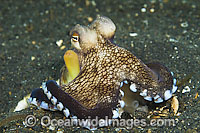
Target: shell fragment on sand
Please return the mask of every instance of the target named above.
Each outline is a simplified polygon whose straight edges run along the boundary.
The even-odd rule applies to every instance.
[[[185,86],[183,90],[182,89],[182,93],[185,93],[190,92],[190,87],[189,86]]]

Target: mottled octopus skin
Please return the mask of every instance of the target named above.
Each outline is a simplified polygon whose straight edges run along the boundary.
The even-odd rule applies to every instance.
[[[109,104],[112,100],[115,95],[115,93],[119,91],[120,82],[124,80],[128,80],[132,81],[142,88],[152,88],[151,92],[156,91],[159,85],[154,77],[153,72],[144,64],[132,54],[129,51],[112,44],[109,40],[104,43],[100,43],[97,47],[90,50],[82,56],[85,57],[82,64],[84,64],[78,77],[72,82],[65,86],[61,86],[62,90],[63,90],[69,94],[81,104],[88,108],[93,108],[99,103],[104,103],[104,105]]]
[[[80,49],[78,51],[81,70],[77,77],[72,81],[67,84],[63,84],[60,86],[55,83],[55,81],[47,81],[46,85],[48,90],[60,102],[64,105],[64,107],[68,108],[71,114],[75,115],[79,118],[86,118],[89,116],[94,119],[97,115],[100,118],[105,118],[107,115],[110,119],[113,115],[112,111],[117,108],[121,99],[120,90],[120,83],[125,80],[132,84],[133,83],[135,84],[138,91],[141,92],[147,89],[147,96],[154,97],[157,95],[164,99],[164,92],[167,90],[172,90],[173,84],[173,79],[171,74],[166,68],[161,65],[149,64],[149,67],[146,65],[139,59],[126,49],[116,46],[111,40],[114,36],[104,36],[98,29],[97,31],[98,25],[93,23],[92,25],[87,27],[85,26],[76,25],[70,32],[71,35],[76,32],[80,35]],[[84,36],[87,36],[88,31],[95,32],[96,43],[85,43],[81,42],[83,38],[82,33],[83,29],[87,31]]]

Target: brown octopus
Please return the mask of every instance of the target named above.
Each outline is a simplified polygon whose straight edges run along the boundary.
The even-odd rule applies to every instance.
[[[67,84],[58,85],[55,81],[48,81],[42,84],[42,88],[35,89],[32,93],[30,100],[31,103],[46,109],[58,110],[63,111],[66,117],[71,116],[76,116],[79,118],[87,118],[89,115],[92,119],[96,117],[103,118],[108,115],[108,118],[115,118],[119,117],[119,108],[123,108],[126,104],[126,101],[121,100],[125,93],[121,89],[124,83],[126,84],[130,84],[129,90],[134,93],[138,92],[145,100],[160,103],[171,98],[173,93],[177,90],[176,81],[166,67],[158,63],[151,63],[146,65],[139,59],[137,57],[127,50],[118,46],[112,42],[116,28],[115,24],[108,17],[99,16],[90,26],[82,26],[78,24],[70,31],[71,41],[72,45],[76,48],[79,59],[80,66],[80,72],[76,78]]]

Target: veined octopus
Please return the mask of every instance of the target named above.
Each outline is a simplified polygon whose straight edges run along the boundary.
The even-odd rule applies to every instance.
[[[70,31],[71,41],[72,45],[77,49],[77,53],[71,53],[76,59],[65,59],[66,67],[62,68],[62,74],[59,85],[53,80],[42,83],[42,88],[35,89],[32,93],[29,102],[45,109],[56,110],[62,111],[66,117],[75,116],[78,118],[89,118],[93,119],[95,118],[104,119],[106,115],[109,118],[119,118],[119,109],[122,109],[129,104],[131,94],[126,94],[124,98],[124,92],[128,91],[121,89],[124,84],[128,84],[131,85],[127,88],[132,93],[136,93],[136,92],[146,100],[151,102],[160,103],[171,98],[173,93],[177,90],[176,81],[173,77],[172,73],[169,72],[167,68],[162,65],[157,63],[153,63],[145,65],[142,61],[126,49],[119,47],[113,43],[113,39],[116,28],[115,24],[109,18],[100,16],[89,26],[82,26],[78,24]],[[70,80],[70,82],[66,82],[67,76]],[[71,63],[71,67],[66,65]],[[70,72],[72,76],[70,77]]]

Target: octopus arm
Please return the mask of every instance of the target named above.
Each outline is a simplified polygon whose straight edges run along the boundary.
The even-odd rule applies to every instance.
[[[64,91],[62,87],[58,86],[55,81],[48,81],[46,84],[46,86],[48,90],[57,100],[57,104],[59,104],[59,102],[63,104],[63,111],[66,107],[70,112],[71,114],[75,115],[79,118],[87,118],[89,115],[91,118],[95,118],[97,116],[100,118],[105,118],[105,116],[108,116],[109,118],[113,115],[112,111],[114,107],[115,108],[117,104],[117,100],[113,100],[117,98],[112,98],[112,100],[108,105],[103,102],[98,103],[92,108],[88,108],[86,107],[82,104],[76,99],[72,96]]]
[[[113,63],[114,69],[115,70],[117,70],[117,75],[118,81],[126,81],[130,83],[130,90],[134,92],[139,92],[141,96],[143,96],[145,100],[152,101],[156,103],[160,103],[167,100],[171,98],[173,93],[177,90],[176,81],[173,77],[171,73],[166,67],[159,63],[150,63],[146,65],[143,62],[130,52],[122,48],[116,46],[111,42],[107,41],[109,45],[105,45],[103,46],[108,48],[106,49],[112,49],[111,55],[116,58],[110,58],[112,59],[109,64]]]
[[[153,101],[156,103],[160,103],[167,100],[171,98],[173,93],[176,91],[177,87],[173,77],[169,70],[166,67],[159,63],[150,63],[146,65],[145,64],[140,66],[137,72],[136,74],[135,72],[136,77],[132,78],[131,76],[127,76],[126,80],[127,80],[131,83],[130,88],[133,92],[137,92],[138,91],[140,95],[144,97],[144,99],[149,101]]]
[[[44,92],[42,88],[37,88],[33,90],[29,99],[28,100],[29,103],[35,105],[39,108],[41,108],[47,110],[55,111],[58,110],[56,106],[52,104],[50,100],[49,100],[47,96]]]

